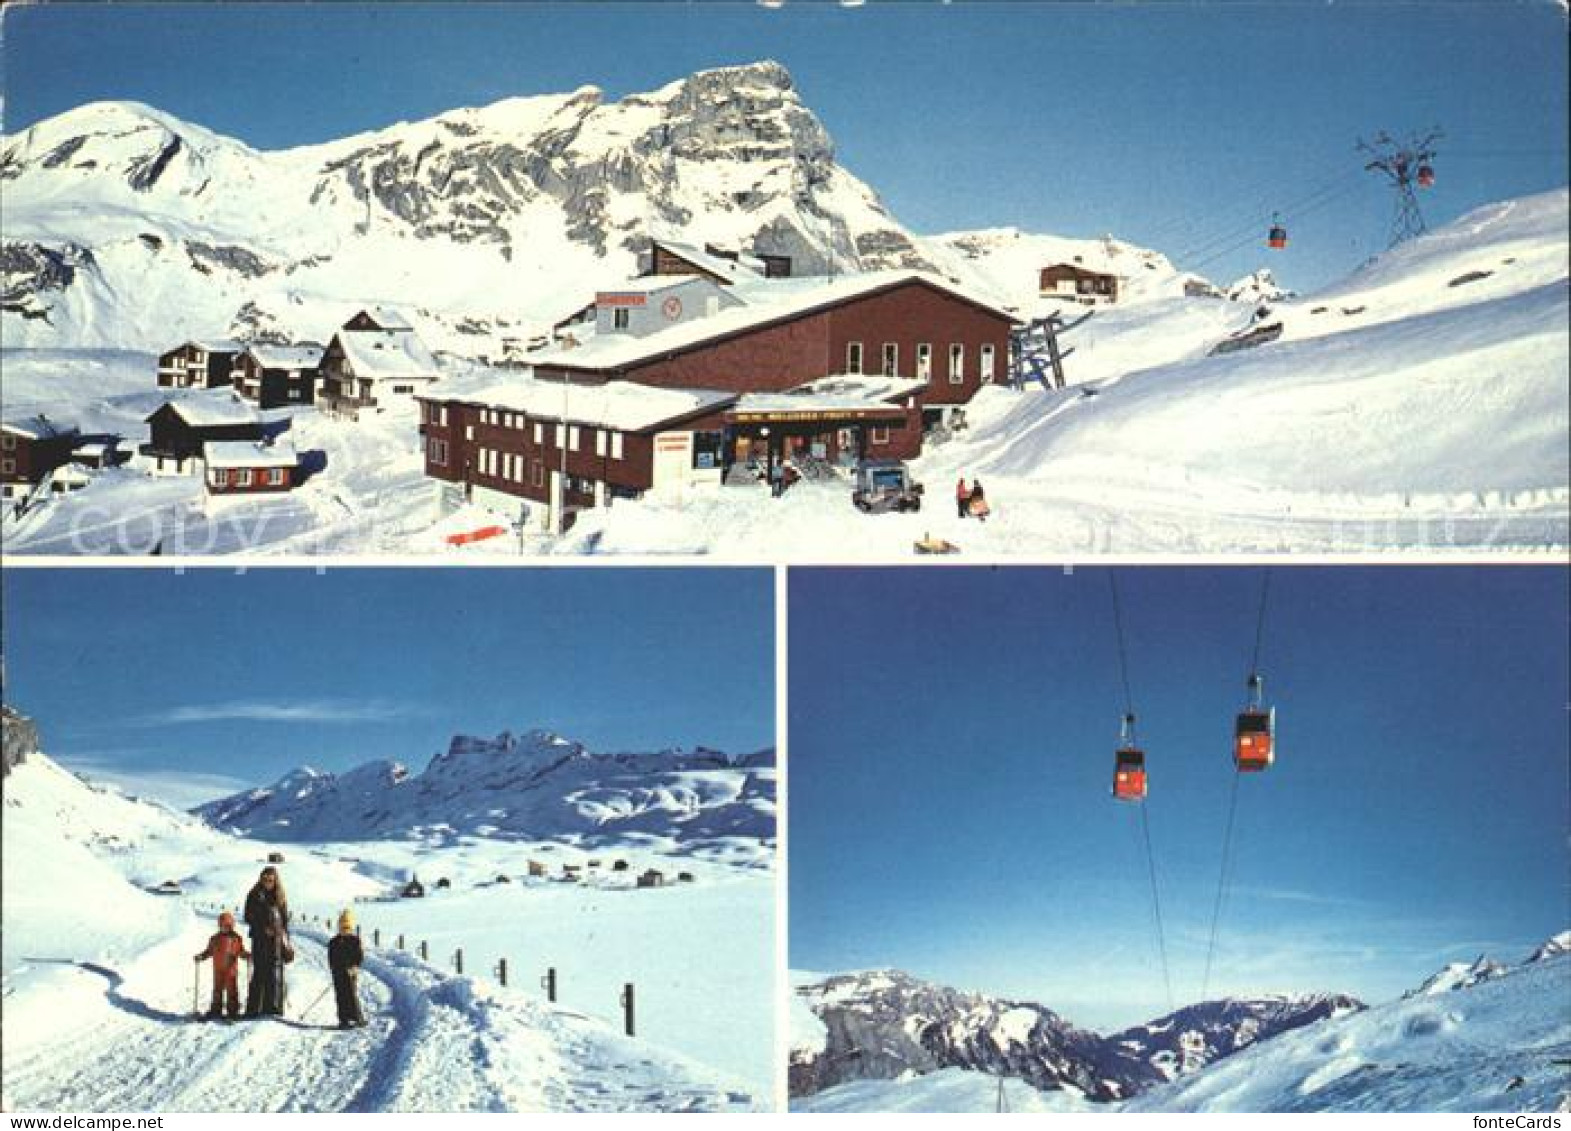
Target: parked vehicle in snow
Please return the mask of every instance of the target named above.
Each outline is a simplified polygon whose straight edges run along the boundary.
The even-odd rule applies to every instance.
[[[909,470],[903,462],[898,460],[866,460],[856,466],[852,501],[857,508],[867,513],[884,513],[890,511],[917,511],[921,508],[922,485],[911,480]]]

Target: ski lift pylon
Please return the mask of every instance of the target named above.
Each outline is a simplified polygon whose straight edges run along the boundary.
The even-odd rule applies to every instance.
[[[1235,730],[1234,757],[1236,769],[1240,772],[1262,772],[1274,762],[1275,751],[1274,740],[1275,723],[1274,708],[1268,708],[1262,704],[1263,680],[1258,674],[1251,674],[1248,681],[1250,700],[1237,717]]]
[[[1141,801],[1146,797],[1147,783],[1144,753],[1135,742],[1134,731],[1135,716],[1127,713],[1123,719],[1119,746],[1115,754],[1115,770],[1112,791],[1114,798],[1118,800]]]

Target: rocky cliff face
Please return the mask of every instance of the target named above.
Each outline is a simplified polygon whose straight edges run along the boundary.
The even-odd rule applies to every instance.
[[[867,187],[836,165],[833,141],[776,62],[711,70],[610,103],[592,86],[568,94],[515,99],[301,149],[262,153],[145,106],[118,102],[87,105],[0,140],[0,176],[7,198],[3,307],[8,344],[158,347],[176,339],[259,323],[283,323],[297,337],[323,340],[340,305],[386,300],[420,310],[440,325],[470,319],[552,320],[590,288],[633,272],[651,237],[718,243],[793,257],[799,272],[931,265],[918,246]]]
[[[12,768],[23,763],[31,756],[38,752],[38,739],[36,727],[32,720],[20,714],[7,705],[0,708],[0,776],[8,775]]]
[[[791,1095],[807,1095],[853,1079],[891,1079],[909,1071],[921,1074],[952,1067],[1023,1079],[1040,1090],[1069,1089],[1098,1102],[1124,1099],[1283,1032],[1364,1006],[1343,995],[1227,1000],[1197,1004],[1143,1025],[1107,1037],[1079,1028],[1041,1005],[960,992],[889,970],[835,976],[797,990],[824,1030],[820,1043],[792,1051],[788,1078]]]

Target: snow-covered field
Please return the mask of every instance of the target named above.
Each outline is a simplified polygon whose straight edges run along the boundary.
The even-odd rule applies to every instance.
[[[936,1072],[894,1080],[857,1080],[791,1101],[792,1112],[815,1113],[881,1112],[900,1113],[984,1113],[1002,1111],[1013,1113],[1046,1113],[1091,1112],[1110,1110],[1104,1105],[1093,1104],[1065,1091],[1041,1092],[1021,1081],[958,1068],[948,1068]],[[1000,1102],[1000,1080],[1003,1094]]]
[[[484,884],[544,846],[470,839],[440,850],[400,842],[275,846],[222,834],[189,816],[85,782],[37,755],[4,779],[3,1106],[8,1110],[707,1110],[769,1107],[773,1081],[773,873],[683,858],[695,881],[661,890],[607,890],[563,884]],[[275,847],[296,913],[299,959],[291,968],[287,1017],[227,1025],[192,1022],[192,956],[213,930],[213,907],[238,903]],[[322,919],[353,902],[368,942],[381,930],[361,983],[372,1025],[363,1032],[338,1032],[330,1001],[311,1004],[327,987]],[[422,900],[382,902],[395,880],[416,868],[429,884],[446,875],[453,886]],[[622,1036],[617,995],[629,980],[638,987],[638,1036]],[[558,969],[560,1002],[547,1004],[536,980],[552,964]],[[146,887],[177,880],[183,895],[153,895]],[[511,984],[501,988],[491,968],[508,957]],[[465,949],[465,975],[452,972],[452,951]],[[421,939],[428,943],[429,962],[413,952]]]

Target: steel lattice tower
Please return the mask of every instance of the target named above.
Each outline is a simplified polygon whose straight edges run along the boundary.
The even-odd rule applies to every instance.
[[[1432,168],[1435,155],[1435,143],[1443,136],[1437,128],[1421,138],[1416,138],[1406,143],[1398,142],[1383,130],[1371,142],[1360,140],[1357,148],[1371,156],[1365,167],[1366,171],[1383,173],[1397,193],[1388,248],[1394,247],[1410,238],[1424,233],[1427,229],[1417,198],[1415,184],[1427,185],[1433,178]]]

